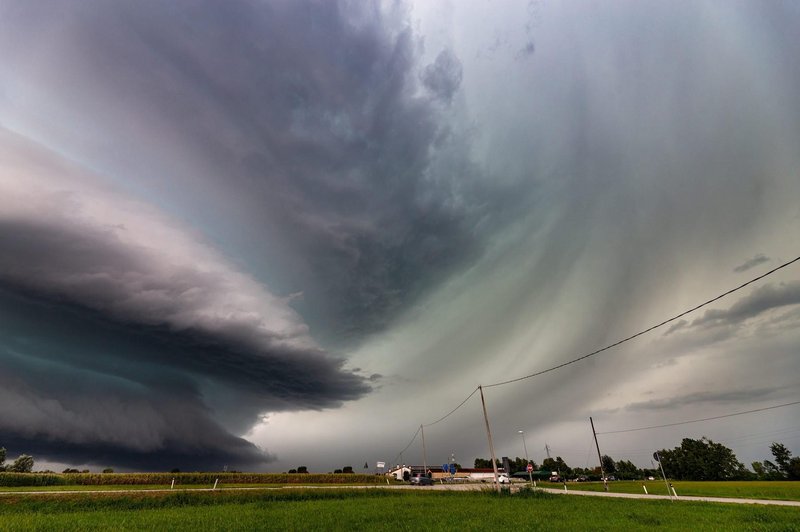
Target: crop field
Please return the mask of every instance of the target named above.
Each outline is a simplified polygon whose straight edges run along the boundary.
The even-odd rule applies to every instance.
[[[234,473],[140,473],[77,473],[73,474],[47,473],[16,473],[0,472],[0,487],[45,486],[84,486],[141,485],[164,487],[170,486],[173,480],[179,485],[202,485],[206,487],[213,485],[215,481],[229,485],[248,485],[259,484],[263,485],[308,484],[373,484],[386,482],[383,477],[365,474],[324,474]]]
[[[778,500],[789,500],[800,501],[800,482],[786,481],[726,481],[722,482],[700,481],[671,481],[679,496],[697,496],[747,498]],[[608,483],[610,492],[625,493],[644,493],[642,486],[646,486],[648,493],[656,495],[668,495],[663,479],[658,481],[613,481]],[[579,483],[567,482],[567,490],[594,491],[603,491],[603,482],[583,482]],[[542,488],[563,489],[563,484],[543,482],[537,484]]]
[[[143,529],[186,530],[482,530],[510,527],[528,530],[744,530],[796,531],[800,516],[799,508],[685,502],[677,503],[661,500],[625,500],[585,497],[571,497],[529,492],[511,495],[488,492],[442,492],[403,490],[297,490],[245,492],[183,492],[161,495],[144,492],[129,494],[112,493],[101,495],[78,494],[42,497],[6,496],[0,498],[0,530],[139,530]]]

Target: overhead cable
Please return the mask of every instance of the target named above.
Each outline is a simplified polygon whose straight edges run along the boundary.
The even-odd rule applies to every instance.
[[[796,262],[800,261],[800,255],[792,260],[782,264],[775,268],[717,296],[679,314],[641,331],[609,345],[584,355],[555,366],[524,376],[483,386],[485,388],[500,386],[513,383],[548,373],[583,360],[613,348],[652,331],[710,304],[715,302],[764,278]]]
[[[611,434],[624,433],[638,431],[675,426],[699,422],[725,418],[769,410],[800,404],[800,400],[788,403],[782,404],[756,409],[728,414],[699,419],[659,425],[620,430],[600,432],[597,432],[598,435],[605,434]]]

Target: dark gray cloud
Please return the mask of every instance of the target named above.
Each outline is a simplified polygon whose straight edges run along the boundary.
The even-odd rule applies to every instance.
[[[461,81],[461,63],[452,52],[444,51],[423,71],[422,82],[431,92],[420,91],[419,38],[413,34],[405,10],[373,2],[206,2],[171,4],[144,2],[115,6],[99,1],[53,10],[26,2],[14,9],[5,26],[29,28],[2,41],[12,50],[31,45],[27,36],[46,32],[50,37],[38,46],[57,53],[60,60],[30,74],[37,83],[59,85],[59,96],[92,131],[103,132],[82,145],[82,156],[123,171],[140,189],[150,190],[201,226],[220,246],[230,248],[233,242],[252,272],[288,293],[303,292],[294,303],[319,339],[356,343],[369,333],[382,329],[440,278],[481,252],[478,224],[485,228],[500,194],[476,187],[476,171],[442,174],[439,159],[467,158],[465,149],[444,120],[437,100],[452,98]],[[191,166],[175,156],[176,150],[199,164]],[[8,52],[4,57],[13,64],[19,56]],[[100,149],[110,142],[125,149]],[[259,231],[240,231],[243,226],[259,227]],[[63,30],[48,32],[55,23]]]
[[[438,97],[448,102],[451,101],[454,95],[458,90],[461,84],[463,77],[463,68],[461,63],[451,50],[444,50],[437,55],[433,64],[426,66],[422,72],[422,80],[425,87]]]
[[[733,271],[739,273],[744,272],[753,268],[759,265],[770,261],[770,259],[762,254],[757,254],[757,255],[738,266],[733,269]]]
[[[3,385],[0,418],[4,438],[14,440],[4,445],[20,452],[41,449],[41,459],[113,464],[133,468],[206,468],[223,464],[250,469],[262,467],[271,456],[230,432],[243,433],[266,411],[331,408],[364,395],[369,389],[366,378],[342,369],[343,362],[317,350],[292,346],[282,342],[267,342],[246,323],[214,330],[201,323],[177,330],[164,315],[151,314],[147,321],[133,313],[106,311],[109,298],[120,297],[113,283],[87,283],[67,294],[24,286],[6,279],[0,285],[0,362]],[[100,252],[86,245],[86,237],[62,232],[49,238],[18,225],[11,230],[5,225],[0,233],[31,242],[67,242],[91,256],[95,252],[96,265],[125,262],[108,246]],[[27,261],[34,257],[2,238],[2,247]],[[69,253],[56,254],[56,245],[41,260],[70,260]],[[91,451],[102,448],[104,460],[92,459]],[[174,288],[181,291],[191,279],[183,279]],[[35,274],[39,263],[29,262]],[[133,256],[127,272],[137,264]],[[120,451],[115,460],[113,449]]]
[[[742,389],[732,391],[710,392],[698,392],[685,395],[678,395],[665,399],[653,400],[628,404],[624,407],[625,411],[635,412],[644,411],[673,411],[684,406],[700,407],[712,404],[716,405],[737,404],[752,404],[753,402],[773,399],[780,396],[783,390],[771,387],[772,388]]]
[[[9,3],[0,26],[0,57],[7,67],[0,75],[11,84],[52,88],[10,105],[25,116],[39,140],[102,174],[93,179],[38,146],[30,147],[4,130],[7,158],[25,152],[24,168],[37,175],[26,189],[10,175],[5,185],[18,206],[34,199],[38,207],[18,208],[0,222],[0,283],[4,308],[24,307],[14,322],[34,343],[19,343],[10,327],[1,340],[6,364],[13,355],[48,362],[67,380],[25,378],[21,369],[12,372],[24,382],[28,400],[50,396],[67,414],[57,423],[55,411],[41,409],[23,431],[9,419],[5,432],[24,444],[43,438],[64,457],[80,447],[68,437],[70,420],[79,415],[83,421],[81,444],[108,453],[118,445],[121,463],[142,467],[152,463],[146,453],[187,454],[172,427],[201,426],[191,435],[215,456],[252,464],[269,458],[232,435],[244,433],[264,411],[331,408],[366,394],[380,376],[363,377],[320,348],[308,332],[332,345],[350,345],[381,329],[444,276],[479,254],[492,205],[509,193],[480,186],[463,142],[444,121],[439,100],[450,100],[459,88],[463,71],[457,56],[446,50],[420,75],[419,38],[413,35],[403,6],[341,2],[139,3],[113,6],[102,1],[77,4]],[[114,430],[96,431],[104,416],[126,419],[122,403],[109,402],[107,414],[85,406],[106,395],[125,398],[138,409],[129,445],[113,439]],[[137,392],[118,393],[84,384],[73,402],[66,383],[87,371],[102,382],[123,377]],[[191,232],[137,201],[165,207],[193,225]],[[203,249],[205,238],[232,257],[238,267]],[[150,397],[170,396],[176,408],[154,409]],[[296,297],[284,300],[264,290],[257,280]],[[38,111],[27,104],[53,109],[47,122],[37,122]],[[103,190],[94,182],[114,180],[117,192]],[[150,378],[162,372],[181,386]],[[137,200],[120,200],[121,190]]]
[[[750,294],[742,298],[728,309],[715,309],[707,310],[702,316],[691,323],[691,327],[713,327],[739,324],[749,319],[754,318],[769,310],[796,304],[800,304],[800,281],[793,281],[775,284],[770,283],[753,290]]]

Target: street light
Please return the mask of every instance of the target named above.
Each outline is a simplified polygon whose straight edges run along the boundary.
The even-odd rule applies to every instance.
[[[523,430],[518,430],[518,433],[522,436],[523,446],[527,463],[526,468],[528,470],[530,483],[533,485],[532,474],[532,466],[530,462],[527,449]]]

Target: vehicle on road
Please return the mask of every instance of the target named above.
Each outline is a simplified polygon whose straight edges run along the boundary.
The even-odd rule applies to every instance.
[[[410,483],[413,485],[425,486],[426,485],[433,485],[433,480],[427,476],[418,474],[414,476],[410,479]]]

